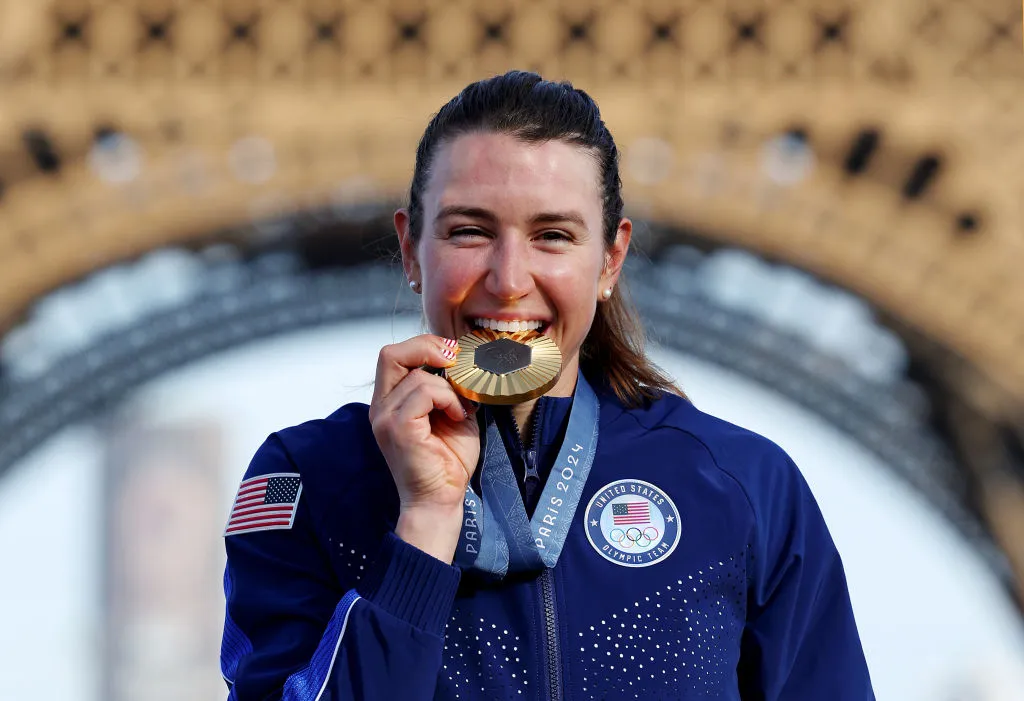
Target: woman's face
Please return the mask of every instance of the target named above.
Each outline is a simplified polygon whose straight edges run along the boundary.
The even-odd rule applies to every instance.
[[[424,308],[430,329],[436,334],[456,338],[480,325],[511,331],[537,327],[560,347],[563,355],[563,376],[553,393],[572,393],[580,348],[589,330],[603,290],[614,286],[628,249],[632,223],[621,220],[614,245],[606,247],[602,235],[602,197],[597,159],[583,148],[558,140],[531,144],[505,134],[471,132],[441,146],[435,154],[432,171],[423,195],[423,229],[417,241],[413,241],[404,209],[395,214],[408,279],[421,282]]]

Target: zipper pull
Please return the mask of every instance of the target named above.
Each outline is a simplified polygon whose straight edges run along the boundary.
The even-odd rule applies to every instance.
[[[533,503],[533,499],[539,485],[540,480],[537,465],[537,451],[531,449],[526,452],[524,483],[525,501],[528,507]]]
[[[526,458],[525,462],[526,474],[527,477],[533,476],[535,479],[539,479],[539,474],[537,464],[537,450],[531,449],[526,452]]]

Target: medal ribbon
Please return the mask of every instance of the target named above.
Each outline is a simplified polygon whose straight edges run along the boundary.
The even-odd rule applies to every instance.
[[[565,436],[556,461],[546,482],[532,520],[528,520],[512,465],[493,417],[487,412],[486,430],[482,447],[481,495],[477,495],[469,484],[465,494],[463,524],[454,563],[464,569],[475,569],[502,577],[510,571],[525,571],[554,567],[562,550],[596,452],[598,437],[599,401],[580,371]]]

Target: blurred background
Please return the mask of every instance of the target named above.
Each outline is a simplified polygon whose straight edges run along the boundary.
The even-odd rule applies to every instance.
[[[225,698],[217,660],[223,614],[221,533],[240,474],[267,433],[367,398],[379,346],[420,332],[417,300],[404,285],[389,218],[409,185],[416,142],[431,114],[468,82],[515,67],[569,79],[596,97],[620,147],[627,208],[637,224],[629,287],[648,324],[652,353],[703,409],[770,436],[794,456],[813,487],[846,563],[854,605],[879,699],[889,701],[1005,701],[1024,698],[1024,498],[1024,68],[1021,8],[1012,0],[127,0],[0,0],[0,656],[0,700],[137,701]]]

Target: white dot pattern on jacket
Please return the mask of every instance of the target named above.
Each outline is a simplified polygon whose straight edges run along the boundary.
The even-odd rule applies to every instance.
[[[526,697],[530,689],[530,684],[523,659],[525,652],[519,636],[502,627],[483,618],[468,620],[459,615],[457,603],[455,612],[447,627],[444,650],[444,660],[438,686],[444,690],[443,698],[496,698],[492,695],[500,692],[502,698],[509,696]]]
[[[722,689],[735,682],[735,658],[745,618],[746,586],[742,554],[717,562],[642,596],[620,609],[604,615],[586,629],[576,633],[570,654],[579,654],[587,671],[582,681],[583,691],[592,699],[674,699],[687,692],[698,692],[704,698],[718,698]]]
[[[366,554],[340,541],[336,543],[337,550],[336,553],[338,561],[343,564],[344,570],[338,573],[350,577],[353,583],[358,583],[362,578],[369,564]],[[328,541],[333,547],[335,545],[333,539],[329,538]]]
[[[573,699],[665,701],[689,697],[716,698],[736,683],[736,664],[746,609],[746,553],[709,563],[701,569],[638,592],[603,612],[593,611],[593,619],[580,630],[570,630],[561,650],[563,666],[572,669]],[[545,698],[544,680],[527,676],[527,661],[536,657],[536,650],[529,649],[530,642],[499,624],[469,613],[457,600],[446,630],[442,669],[437,689],[438,698],[469,699]]]

